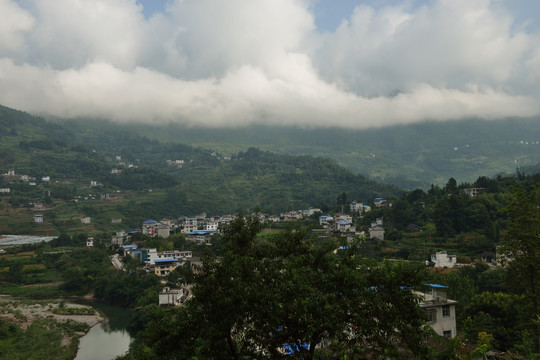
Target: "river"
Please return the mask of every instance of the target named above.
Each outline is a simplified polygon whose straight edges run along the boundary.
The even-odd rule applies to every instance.
[[[43,241],[48,242],[56,238],[57,237],[51,236],[42,236],[20,235],[0,235],[0,246],[4,245],[7,246],[29,244],[39,243]]]
[[[106,320],[102,323],[96,325],[88,331],[88,333],[81,337],[77,354],[74,360],[110,360],[120,355],[124,354],[129,350],[129,346],[132,339],[126,329],[129,318],[129,311],[122,308],[109,305],[97,302],[83,302],[100,310],[105,314]]]

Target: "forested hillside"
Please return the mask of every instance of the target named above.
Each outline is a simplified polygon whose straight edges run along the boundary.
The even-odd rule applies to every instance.
[[[228,157],[211,150],[174,143],[164,143],[134,133],[129,126],[102,122],[74,122],[66,126],[3,107],[0,112],[0,171],[3,175],[0,179],[0,188],[9,188],[11,192],[0,194],[1,233],[54,233],[60,230],[111,230],[128,226],[136,227],[147,218],[176,217],[204,212],[211,214],[223,214],[238,211],[259,209],[270,213],[316,206],[323,207],[334,206],[338,195],[347,192],[350,198],[365,201],[376,196],[392,196],[401,192],[393,186],[376,183],[361,175],[352,173],[332,160],[307,156],[279,155],[251,148]],[[36,203],[46,203],[45,223],[37,225],[32,223]],[[79,221],[80,217],[92,217],[92,224],[84,227]],[[123,219],[122,225],[111,225],[111,219]]]
[[[353,171],[364,174],[374,180],[387,182],[406,189],[422,188],[427,189],[433,184],[444,185],[448,178],[453,177],[471,182],[480,176],[495,176],[501,173],[513,173],[517,167],[533,166],[540,163],[540,119],[505,119],[488,121],[475,119],[447,122],[428,122],[410,125],[358,130],[331,128],[313,128],[258,126],[239,128],[195,128],[172,124],[165,126],[135,125],[132,129],[151,138],[208,147],[230,155],[249,147],[255,147],[276,153],[310,155],[333,159]]]

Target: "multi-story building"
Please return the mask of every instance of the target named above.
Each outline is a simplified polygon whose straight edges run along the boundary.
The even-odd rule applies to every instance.
[[[156,275],[161,276],[166,276],[176,269],[180,264],[179,260],[177,259],[172,259],[169,258],[165,259],[158,259],[154,260],[155,268],[154,266],[154,271]]]
[[[447,286],[435,284],[425,284],[425,289],[422,294],[422,299],[419,304],[427,313],[428,317],[428,325],[439,335],[448,338],[453,338],[457,335],[456,316],[456,312],[455,308],[457,301],[447,299]]]

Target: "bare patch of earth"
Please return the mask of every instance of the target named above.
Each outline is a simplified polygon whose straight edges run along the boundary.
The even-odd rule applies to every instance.
[[[36,318],[51,318],[59,322],[65,322],[70,319],[87,325],[88,329],[104,320],[103,316],[96,311],[90,314],[56,314],[52,312],[53,309],[62,307],[68,309],[91,309],[90,306],[72,303],[37,301],[31,303],[20,301],[7,297],[0,297],[0,319],[9,321],[16,324],[25,330]]]

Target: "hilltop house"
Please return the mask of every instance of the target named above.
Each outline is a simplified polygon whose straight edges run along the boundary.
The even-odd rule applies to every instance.
[[[383,219],[381,218],[377,218],[376,221],[371,223],[371,227],[369,229],[369,235],[370,239],[373,239],[384,240],[384,236],[385,232],[383,225]]]
[[[464,191],[468,196],[473,197],[477,196],[479,194],[486,189],[482,188],[465,188]]]
[[[441,251],[431,255],[431,261],[435,264],[434,267],[441,268],[448,267],[446,268],[451,268],[455,267],[457,262],[457,258],[456,255],[448,255],[446,251]]]

